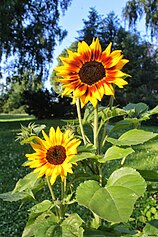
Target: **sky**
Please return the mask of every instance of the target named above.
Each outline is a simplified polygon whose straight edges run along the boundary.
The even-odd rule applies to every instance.
[[[71,4],[63,17],[62,15],[59,24],[62,28],[67,30],[68,34],[65,39],[64,39],[60,45],[57,45],[54,53],[54,57],[51,71],[56,65],[57,67],[57,61],[56,59],[64,49],[69,47],[75,40],[75,37],[79,37],[77,31],[82,29],[84,25],[83,23],[83,19],[89,20],[88,19],[89,12],[91,7],[95,7],[95,8],[99,15],[103,15],[103,17],[105,16],[112,11],[120,18],[122,26],[125,26],[125,23],[123,22],[122,15],[122,9],[125,7],[127,0],[72,0],[72,4]],[[144,24],[140,23],[139,25],[138,23],[138,31],[145,34],[145,29]],[[49,87],[49,80],[48,80],[44,86]]]

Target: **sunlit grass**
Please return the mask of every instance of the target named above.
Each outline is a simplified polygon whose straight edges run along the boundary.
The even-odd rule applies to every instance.
[[[35,120],[35,117],[33,116],[29,116],[26,114],[18,114],[20,115],[14,114],[0,114],[0,122],[7,122],[20,121],[24,121]]]

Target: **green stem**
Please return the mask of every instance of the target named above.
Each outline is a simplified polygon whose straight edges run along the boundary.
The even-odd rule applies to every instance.
[[[56,215],[60,220],[60,217],[57,206],[55,204],[56,199],[51,185],[49,178],[48,177],[46,178],[47,182],[50,192],[52,198],[55,208]]]
[[[86,140],[84,131],[82,123],[81,111],[80,106],[80,102],[78,97],[76,100],[76,105],[77,111],[79,122],[80,127],[83,140],[84,144],[86,144]]]
[[[106,123],[106,127],[105,125],[103,131],[100,145],[100,150],[105,144],[106,138],[107,128],[109,123],[109,119]],[[109,105],[108,105],[111,110],[113,105],[114,99],[114,97],[112,96],[110,96]]]
[[[109,104],[109,108],[112,109],[113,104],[114,100],[114,97],[112,96],[110,96]]]
[[[94,144],[97,150],[98,153],[98,103],[95,109],[94,107],[94,126],[93,130],[94,140]]]
[[[99,164],[98,168],[99,170],[99,181],[101,188],[103,184],[103,179],[102,168],[102,164]]]
[[[46,178],[47,182],[51,195],[53,202],[56,200],[55,197],[54,192],[53,192],[51,184],[49,178],[48,177]]]
[[[64,200],[66,189],[66,178],[63,183],[62,181],[61,184],[61,198],[60,213],[60,219],[63,220],[65,215],[65,207]]]
[[[104,124],[104,126],[102,136],[100,144],[100,151],[101,149],[105,144],[106,138],[107,129],[109,121],[107,121],[105,126]]]

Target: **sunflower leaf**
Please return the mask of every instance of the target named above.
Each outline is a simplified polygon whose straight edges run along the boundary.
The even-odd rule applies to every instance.
[[[89,152],[83,152],[83,153],[75,155],[75,156],[71,158],[70,162],[76,162],[87,159],[101,159],[102,157],[102,156],[94,154],[95,153]]]
[[[122,109],[114,107],[111,108],[111,109],[108,107],[103,109],[99,112],[99,117],[101,117],[101,118],[104,123],[108,121],[109,119],[120,116],[126,115],[126,111]]]
[[[38,237],[42,237],[44,236],[46,237],[50,236],[54,236],[52,235],[46,235],[46,233],[49,229],[51,227],[54,229],[50,231],[53,233],[58,226],[57,219],[55,215],[51,212],[44,212],[36,218],[32,219],[29,219],[24,230],[22,234],[22,237],[33,237],[31,236]]]
[[[83,229],[81,226],[83,222],[83,220],[76,214],[71,214],[59,225],[57,218],[53,213],[49,212],[44,212],[46,213],[43,213],[36,218],[34,219],[30,219],[27,223],[22,235],[22,237],[33,237],[31,236],[38,237],[44,237],[42,236],[49,237],[53,236],[56,237],[75,237],[73,236],[79,237],[83,237]]]
[[[113,146],[111,147],[107,150],[103,159],[101,159],[97,160],[101,163],[103,163],[109,160],[121,159],[122,158],[126,157],[130,154],[134,152],[134,151],[131,147],[125,148],[121,148],[117,146]]]
[[[136,170],[128,167],[123,167],[113,172],[108,181],[106,187],[100,187],[99,183],[93,180],[86,181],[80,184],[76,192],[76,199],[79,204],[84,206],[88,208],[102,218],[108,221],[115,222],[127,222],[129,218],[132,213],[135,203],[138,198],[144,194],[146,187],[145,181]]]
[[[156,138],[154,137],[158,136],[158,133],[155,133],[147,131],[135,129],[131,129],[133,130],[130,130],[124,133],[117,139],[109,137],[106,138],[107,141],[115,145],[122,146],[128,146],[142,144],[153,138]]]
[[[61,237],[75,237],[73,236],[79,237],[83,237],[83,231],[84,231],[82,227],[81,226],[83,222],[83,221],[79,216],[78,214],[74,213],[72,214],[71,214],[63,221],[61,225],[62,229],[62,233]]]
[[[4,201],[15,202],[21,200],[28,200],[32,199],[30,200],[35,200],[35,198],[31,190],[27,189],[29,190],[22,191],[24,192],[16,193],[12,193],[11,191],[9,192],[0,194],[0,199],[2,199]]]
[[[40,179],[38,179],[38,174],[33,172],[32,172],[28,174],[24,177],[25,178],[19,179],[19,180],[16,184],[15,188],[13,189],[12,193],[21,192],[22,192],[28,189],[28,188],[31,189],[35,188],[39,183],[40,181]]]

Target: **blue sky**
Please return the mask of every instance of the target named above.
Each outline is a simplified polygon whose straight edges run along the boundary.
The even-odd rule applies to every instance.
[[[65,16],[62,16],[59,24],[65,29],[69,32],[68,33],[67,37],[63,40],[61,44],[57,46],[55,52],[54,63],[52,64],[55,64],[55,58],[59,56],[63,49],[70,46],[73,41],[74,43],[75,37],[78,37],[77,31],[82,29],[84,25],[83,23],[83,19],[88,19],[89,12],[91,7],[95,7],[95,8],[100,15],[106,16],[109,12],[114,11],[116,15],[120,18],[122,25],[125,26],[125,23],[123,22],[122,15],[122,11],[123,7],[125,7],[127,0],[72,0],[72,4],[71,5],[65,13]],[[145,34],[145,31],[144,24],[140,23],[139,25],[138,23],[138,31]]]
[[[57,60],[56,59],[64,49],[70,46],[73,41],[74,43],[75,37],[78,37],[77,31],[82,29],[83,27],[83,19],[88,19],[89,11],[91,7],[95,7],[95,8],[100,15],[106,16],[109,12],[114,11],[117,16],[122,20],[122,25],[125,26],[125,25],[122,18],[122,11],[123,7],[125,7],[127,0],[72,0],[72,4],[71,5],[65,13],[65,15],[61,17],[59,24],[65,29],[69,32],[68,33],[67,37],[63,40],[61,44],[56,46],[56,49],[54,53],[54,58],[52,66],[53,69],[57,64]],[[144,24],[140,23],[137,28],[140,32],[145,34],[145,31]],[[49,81],[46,82],[46,87],[48,86],[49,88]]]

